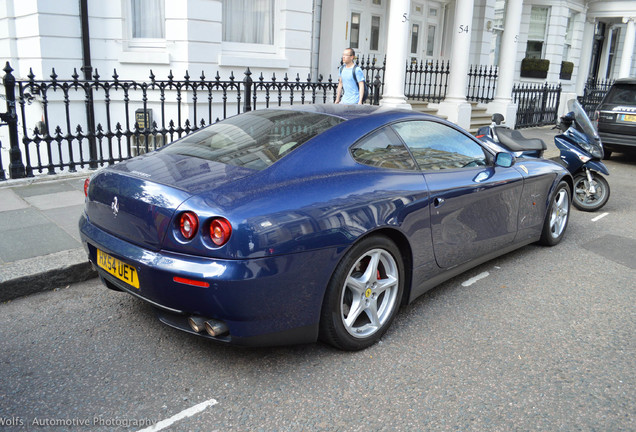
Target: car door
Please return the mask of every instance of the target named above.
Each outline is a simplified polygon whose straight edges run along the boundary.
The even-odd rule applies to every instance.
[[[413,155],[423,173],[430,193],[429,204],[433,247],[436,261],[441,268],[451,268],[498,249],[512,242],[518,230],[517,221],[521,194],[523,189],[523,178],[517,170],[493,165],[493,156],[482,147],[479,142],[467,134],[446,124],[435,121],[419,121],[400,122],[393,126]]]

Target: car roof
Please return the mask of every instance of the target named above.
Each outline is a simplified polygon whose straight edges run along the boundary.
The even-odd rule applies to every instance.
[[[371,115],[369,114],[413,113],[413,111],[406,109],[401,109],[384,106],[366,105],[329,104],[304,104],[299,105],[276,107],[268,108],[268,110],[282,110],[297,111],[319,113],[340,117],[346,120],[350,120]]]
[[[614,84],[621,84],[636,85],[636,77],[629,77],[627,78],[620,78],[615,80]]]

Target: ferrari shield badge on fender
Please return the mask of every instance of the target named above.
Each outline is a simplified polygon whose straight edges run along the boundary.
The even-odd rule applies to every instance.
[[[116,197],[114,197],[114,199],[111,205],[111,208],[115,217],[117,217],[119,211],[119,207],[118,198]]]

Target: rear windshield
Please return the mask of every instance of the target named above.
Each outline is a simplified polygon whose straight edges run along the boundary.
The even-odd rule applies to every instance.
[[[226,164],[258,170],[265,169],[313,137],[344,121],[344,119],[323,114],[282,110],[262,110],[247,113],[230,118],[189,135],[183,139],[165,147],[162,151],[201,158]]]
[[[636,85],[620,84],[615,84],[609,91],[605,102],[613,104],[617,104],[636,105]]]

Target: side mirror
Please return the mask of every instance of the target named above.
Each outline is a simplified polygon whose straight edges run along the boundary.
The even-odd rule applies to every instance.
[[[499,113],[496,113],[492,115],[492,120],[496,125],[500,125],[504,120],[504,116],[503,115]]]
[[[514,155],[510,153],[504,152],[500,152],[496,154],[495,161],[495,165],[498,166],[506,168],[513,166],[516,161],[516,159]]]

